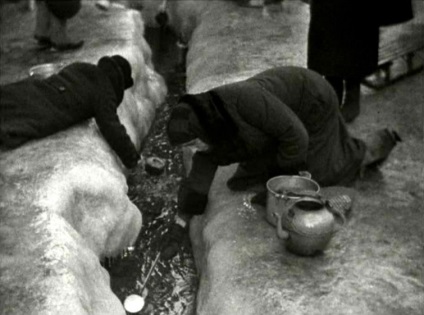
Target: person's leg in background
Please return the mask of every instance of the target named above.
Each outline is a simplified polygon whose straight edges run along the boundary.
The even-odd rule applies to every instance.
[[[50,33],[51,18],[51,14],[46,5],[46,3],[42,0],[36,0],[36,16],[34,36],[40,46],[51,46]]]
[[[81,5],[81,1],[79,0],[64,1],[44,0],[46,6],[51,13],[50,35],[50,39],[52,43],[52,47],[60,51],[67,50],[71,50],[80,48],[84,42],[83,40],[77,41],[73,41],[69,36],[67,30],[67,20],[73,17],[79,12]]]
[[[344,118],[346,122],[351,122],[359,115],[360,111],[360,84],[361,80],[356,78],[349,78],[345,80],[345,93],[343,101],[341,105],[341,111]]]
[[[356,78],[345,78],[330,76],[325,76],[326,79],[331,85],[335,91],[339,101],[341,112],[346,122],[351,122],[359,115],[360,111],[360,84],[361,80]]]
[[[343,101],[344,83],[344,82],[343,78],[339,77],[331,76],[325,76],[326,79],[331,85],[335,91],[338,98],[339,104],[340,107]]]
[[[51,40],[55,49],[60,50],[70,50],[79,48],[83,45],[84,41],[80,40],[80,41],[73,42],[69,37],[67,30],[67,19],[59,19],[52,15],[51,22]]]

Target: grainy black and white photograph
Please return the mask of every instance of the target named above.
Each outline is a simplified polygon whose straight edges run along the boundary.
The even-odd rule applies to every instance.
[[[423,315],[424,307],[424,0],[0,0],[0,315]]]

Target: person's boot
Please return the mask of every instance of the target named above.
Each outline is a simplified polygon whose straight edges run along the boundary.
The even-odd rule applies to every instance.
[[[52,44],[50,38],[50,34],[51,14],[48,9],[44,2],[37,1],[36,6],[36,17],[34,37],[40,47],[50,47]]]
[[[402,141],[400,137],[396,131],[390,130],[386,128],[386,129],[379,130],[365,139],[366,149],[365,156],[361,166],[366,167],[370,167],[375,166],[380,163],[384,161],[389,155],[398,142]]]

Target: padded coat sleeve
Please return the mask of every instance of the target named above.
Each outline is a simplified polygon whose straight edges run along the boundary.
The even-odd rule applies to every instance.
[[[309,137],[305,127],[295,113],[285,104],[271,93],[263,88],[258,87],[251,90],[247,93],[240,93],[238,104],[238,110],[240,115],[247,123],[263,132],[274,139],[278,142],[277,155],[276,160],[279,167],[283,170],[292,170],[298,168],[302,168],[306,163]]]
[[[97,106],[95,109],[95,120],[103,136],[111,147],[116,153],[127,168],[132,168],[136,166],[139,159],[139,155],[126,130],[125,126],[122,125],[117,114],[116,109],[117,107],[113,98],[107,99],[108,104],[104,104],[104,106]]]

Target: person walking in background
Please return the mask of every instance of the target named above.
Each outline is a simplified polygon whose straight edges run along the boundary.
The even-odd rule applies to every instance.
[[[102,135],[127,168],[135,167],[140,157],[125,128],[121,123],[117,114],[117,109],[123,99],[124,91],[132,86],[131,67],[128,61],[120,55],[109,57],[102,57],[96,65],[88,63],[77,62],[69,65],[56,74],[44,79],[29,78],[10,84],[0,86],[0,148],[8,150],[16,148],[31,140],[43,138],[94,117]]]
[[[298,67],[279,67],[267,70],[247,80],[222,86],[200,94],[183,96],[178,104],[172,109],[167,130],[171,145],[181,145],[198,138],[209,147],[205,150],[196,152],[193,157],[191,169],[187,177],[182,181],[178,194],[178,212],[175,225],[169,231],[164,252],[166,257],[175,252],[184,229],[191,216],[204,213],[208,198],[208,193],[218,167],[238,162],[239,166],[233,177],[226,183],[229,188],[236,191],[242,191],[259,184],[263,186],[263,191],[252,198],[252,202],[264,205],[266,198],[265,184],[268,179],[280,175],[292,175],[304,171],[311,173],[313,179],[322,186],[349,185],[356,179],[363,167],[385,159],[400,139],[395,132],[385,129],[378,132],[372,137],[372,141],[366,143],[349,135],[339,109],[339,102],[331,85],[319,74],[311,70]]]
[[[378,65],[379,33],[379,26],[403,22],[412,18],[412,4],[410,0],[368,1],[334,0],[309,0],[310,6],[310,21],[307,50],[307,64],[309,68],[323,75],[328,80],[335,90],[339,100],[343,116],[348,123],[352,121],[360,114],[360,84],[363,78],[376,70]]]
[[[360,83],[363,78],[376,70],[378,63],[379,27],[376,17],[377,9],[375,1],[326,0],[327,1],[310,0],[310,22],[307,49],[307,62],[308,68],[314,70],[323,75],[333,87],[339,99],[342,114],[347,122],[351,122],[360,114]]]
[[[36,0],[36,20],[34,37],[40,46],[48,48],[53,48],[59,51],[72,50],[77,49],[83,46],[84,40],[76,41],[71,40],[67,32],[67,20],[75,16],[79,11],[81,7],[81,0],[63,0],[59,1],[53,0]]]

